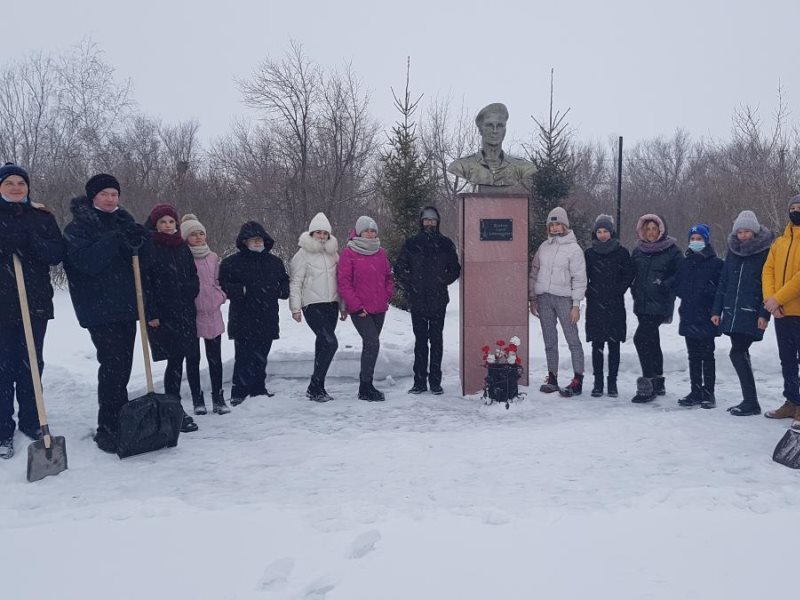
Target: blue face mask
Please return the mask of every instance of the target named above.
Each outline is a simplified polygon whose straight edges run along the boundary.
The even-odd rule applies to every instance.
[[[700,252],[705,248],[706,244],[704,241],[691,241],[688,245],[689,249],[693,251],[694,252],[698,253]]]

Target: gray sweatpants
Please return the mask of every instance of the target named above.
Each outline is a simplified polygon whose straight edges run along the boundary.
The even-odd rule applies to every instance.
[[[570,313],[572,306],[572,298],[557,296],[548,293],[536,296],[545,350],[548,371],[558,375],[559,358],[558,345],[557,319],[559,320],[570,350],[574,374],[584,374],[584,355],[582,345],[579,336],[577,324],[572,324],[570,320]]]

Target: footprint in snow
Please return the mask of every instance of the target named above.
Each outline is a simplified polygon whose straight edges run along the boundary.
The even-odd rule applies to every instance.
[[[346,558],[351,559],[358,559],[362,558],[374,550],[376,544],[380,541],[381,536],[378,530],[370,530],[360,535],[351,543],[346,555]]]
[[[295,563],[292,558],[285,557],[274,561],[266,567],[260,579],[258,586],[261,590],[270,590],[279,588],[285,585],[294,568]]]
[[[303,600],[325,600],[326,595],[335,588],[337,581],[333,576],[325,575],[318,578],[306,588],[302,596]]]

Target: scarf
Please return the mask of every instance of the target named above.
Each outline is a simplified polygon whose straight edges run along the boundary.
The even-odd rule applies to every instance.
[[[637,244],[637,248],[644,254],[655,254],[666,250],[676,244],[676,239],[670,236],[665,236],[655,242],[648,242],[640,239]]]
[[[207,243],[199,246],[189,246],[194,258],[203,258],[210,254],[210,249]]]
[[[369,239],[361,237],[354,237],[348,242],[347,246],[357,253],[363,255],[372,255],[378,252],[380,248],[380,238]]]
[[[774,240],[774,236],[772,232],[762,225],[760,229],[756,234],[753,239],[743,242],[739,241],[735,234],[730,235],[728,241],[728,248],[733,254],[744,257],[757,254],[769,248],[772,244]]]
[[[182,237],[177,231],[171,234],[156,231],[151,234],[154,241],[157,245],[164,247],[177,247],[185,243]]]
[[[602,242],[596,239],[592,241],[592,249],[598,254],[603,255],[607,255],[611,253],[620,247],[620,242],[616,238],[612,238],[604,242]]]

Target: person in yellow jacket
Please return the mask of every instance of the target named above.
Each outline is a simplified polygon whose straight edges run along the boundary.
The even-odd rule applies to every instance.
[[[800,378],[798,372],[798,357],[800,353],[800,194],[789,199],[789,221],[782,236],[778,237],[771,248],[762,272],[762,287],[765,307],[775,318],[775,328],[784,383],[783,395],[786,400],[780,408],[765,412],[766,417],[775,419],[794,418],[793,427],[800,426]]]

